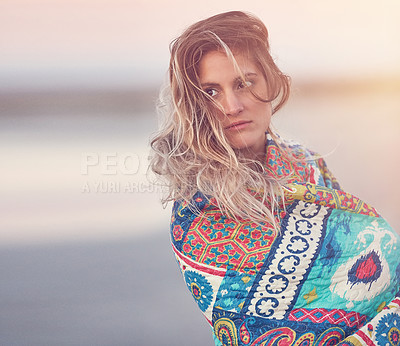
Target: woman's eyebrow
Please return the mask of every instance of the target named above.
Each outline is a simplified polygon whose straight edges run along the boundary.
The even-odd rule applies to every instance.
[[[254,72],[248,72],[243,75],[246,77],[251,77],[258,76],[258,74]]]
[[[248,73],[243,74],[244,79],[246,80],[250,78],[256,78],[258,76],[257,73],[250,72]],[[244,81],[243,80],[242,76],[239,76],[234,79],[235,84],[236,83]]]
[[[258,75],[257,73],[253,72],[247,72],[249,73],[244,73],[243,76],[245,79],[252,77],[257,77]],[[239,77],[236,77],[234,81],[241,81],[243,79],[242,76],[237,76]]]
[[[219,87],[220,85],[219,83],[211,82],[204,82],[199,85],[204,89],[205,88],[215,87]],[[257,77],[258,75],[257,73],[253,72],[248,72],[243,74],[245,78],[252,77]],[[241,76],[238,76],[232,81],[235,82],[242,80],[242,78]]]
[[[215,87],[219,87],[219,84],[218,83],[208,82],[204,82],[206,83],[201,83],[201,86],[204,90],[204,88]]]

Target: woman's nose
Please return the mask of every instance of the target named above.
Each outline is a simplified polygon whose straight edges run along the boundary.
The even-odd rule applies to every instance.
[[[243,109],[243,105],[239,97],[234,92],[230,92],[225,94],[224,102],[223,107],[226,115],[234,116],[239,114]]]

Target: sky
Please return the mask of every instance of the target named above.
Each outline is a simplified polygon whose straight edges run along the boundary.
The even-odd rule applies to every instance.
[[[400,12],[400,2],[396,0],[355,0],[351,1],[287,0],[240,1],[236,0],[202,1],[174,0],[169,1],[117,0],[1,0],[0,8],[0,89],[71,87],[146,87],[156,85],[164,78],[169,56],[168,47],[170,41],[181,33],[190,24],[214,14],[231,10],[242,10],[252,12],[262,19],[269,30],[273,55],[283,71],[299,80],[350,77],[400,76],[400,46],[398,38],[400,27],[398,16]]]

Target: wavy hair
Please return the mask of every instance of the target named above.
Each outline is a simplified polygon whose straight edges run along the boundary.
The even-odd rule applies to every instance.
[[[241,54],[252,60],[262,73],[266,81],[268,90],[268,99],[262,99],[257,95],[253,95],[264,102],[271,102],[273,114],[280,109],[289,97],[290,83],[289,78],[281,72],[271,57],[267,30],[264,24],[256,16],[243,12],[233,11],[220,14],[198,22],[189,27],[177,38],[170,45],[169,83],[161,90],[157,109],[164,121],[155,137],[151,140],[152,154],[150,167],[167,185],[167,193],[163,200],[164,203],[173,200],[183,200],[193,207],[192,199],[195,193],[199,191],[212,199],[222,211],[230,217],[250,220],[257,223],[270,222],[275,224],[273,214],[275,196],[281,184],[266,175],[262,163],[244,157],[239,150],[233,149],[229,144],[220,123],[215,115],[215,107],[210,106],[210,97],[200,87],[199,64],[203,56],[212,51],[222,51],[234,62],[234,54]]]

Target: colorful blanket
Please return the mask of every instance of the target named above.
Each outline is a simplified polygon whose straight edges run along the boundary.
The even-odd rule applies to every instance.
[[[314,154],[298,145],[288,144],[299,159],[289,160],[278,145],[268,136],[266,164],[269,173],[276,178],[288,177],[285,192],[285,201],[275,213],[281,229],[277,236],[271,224],[258,225],[246,220],[236,221],[225,216],[217,207],[213,200],[199,193],[193,199],[201,214],[195,213],[185,203],[175,202],[172,215],[171,230],[172,246],[188,289],[214,331],[215,345],[277,345],[281,346],[336,345],[390,345],[395,346],[400,344],[400,298],[398,294],[400,283],[400,238],[374,208],[350,194],[343,192],[322,159],[307,161]]]

